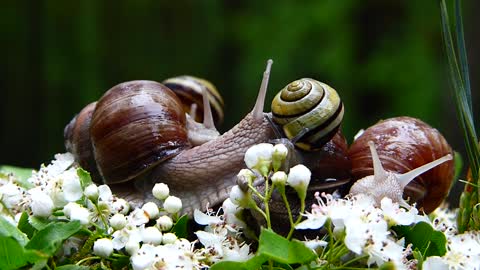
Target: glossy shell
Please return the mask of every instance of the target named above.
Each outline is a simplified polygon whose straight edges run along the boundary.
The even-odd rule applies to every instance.
[[[192,76],[178,76],[166,80],[162,83],[176,93],[182,102],[185,112],[190,112],[191,110],[192,104],[196,104],[195,119],[198,122],[203,122],[203,107],[202,90],[205,86],[209,95],[209,101],[211,105],[214,121],[217,125],[223,122],[224,116],[224,102],[221,96],[213,84],[206,80]]]
[[[371,155],[367,141],[373,141],[383,166],[388,171],[404,173],[448,154],[453,154],[452,149],[440,132],[418,119],[407,117],[397,117],[381,121],[368,129],[354,141],[349,150],[349,154],[352,164],[352,172],[354,179],[360,179],[369,175],[373,175],[373,168]],[[417,201],[417,207],[422,207],[428,213],[434,210],[447,196],[453,180],[454,168],[454,161],[448,161],[415,178],[405,189],[404,198],[410,198],[410,202]]]
[[[133,81],[120,84],[110,89],[98,102],[91,121],[90,133],[95,157],[100,172],[106,184],[124,182],[137,176],[158,163],[175,155],[184,148],[189,147],[185,125],[186,119],[179,99],[170,89],[159,83],[151,81]]]
[[[98,171],[94,157],[94,154],[89,131],[92,115],[95,109],[97,102],[93,102],[84,107],[71,121],[65,128],[64,133],[65,144],[66,150],[73,154],[81,167],[89,172],[94,180],[100,180],[100,175]]]
[[[304,78],[290,83],[277,94],[272,102],[272,114],[273,121],[281,126],[287,138],[292,139],[299,148],[306,150],[318,150],[335,135],[343,119],[344,109],[343,105],[337,92],[332,88],[325,84],[309,78]]]

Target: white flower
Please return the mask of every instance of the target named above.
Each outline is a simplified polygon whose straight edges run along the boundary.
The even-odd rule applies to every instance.
[[[88,186],[87,186],[84,191],[84,195],[89,199],[95,202],[96,202],[99,196],[99,190],[97,186],[98,185],[92,184]]]
[[[244,192],[238,185],[234,185],[230,191],[229,196],[230,199],[233,204],[246,208],[249,208],[252,202],[253,202],[251,196],[249,192]]]
[[[381,201],[380,206],[383,211],[384,217],[388,221],[390,226],[397,225],[409,225],[415,222],[418,211],[415,207],[411,207],[407,212],[404,208],[401,208],[399,204],[393,202],[389,197],[384,197]]]
[[[8,183],[2,186],[0,186],[0,198],[6,207],[10,209],[14,208],[19,205],[20,202],[23,198],[23,194],[25,191],[24,189],[14,183],[8,182]]]
[[[103,238],[96,240],[94,243],[93,249],[93,253],[99,256],[106,258],[110,256],[113,252],[113,245],[111,240],[107,238]]]
[[[82,198],[83,194],[83,192],[80,181],[75,168],[72,168],[62,173],[59,177],[63,180],[62,183],[62,188],[64,195],[64,199],[69,202],[73,202],[78,200]]]
[[[111,201],[113,200],[113,196],[110,187],[107,185],[100,185],[99,187],[98,185],[99,196],[100,200],[107,202]]]
[[[274,148],[272,144],[264,143],[259,143],[261,144],[254,145],[247,150],[245,154],[244,161],[248,168],[256,170],[262,174],[260,175],[266,176],[270,170],[271,167],[273,150]]]
[[[135,241],[127,241],[127,243],[125,245],[125,250],[126,250],[128,254],[132,255],[136,253],[140,248],[140,246],[139,242]]]
[[[156,227],[152,226],[153,227],[148,227],[143,230],[142,233],[142,239],[144,243],[147,243],[157,245],[161,244],[162,240],[162,233]]]
[[[163,208],[169,213],[176,213],[180,211],[182,207],[182,203],[180,199],[178,197],[172,196],[168,196],[170,197],[167,197],[163,205]]]
[[[178,238],[177,237],[174,233],[167,233],[163,235],[163,239],[162,240],[163,244],[171,244],[175,243]]]
[[[63,209],[65,216],[71,220],[79,220],[81,224],[85,225],[89,223],[90,219],[90,213],[87,209],[80,205],[76,203],[72,202],[70,202]]]
[[[159,200],[163,200],[167,198],[169,195],[169,188],[166,184],[162,183],[158,183],[156,184],[155,184],[152,190],[153,196]]]
[[[164,215],[157,219],[157,225],[161,231],[166,231],[170,230],[173,226],[173,220],[168,216]],[[196,209],[195,211],[197,211]]]
[[[155,219],[158,217],[159,213],[159,209],[157,205],[153,202],[147,202],[147,203],[143,205],[141,209],[144,210],[147,215],[148,215],[149,219]]]
[[[148,223],[149,221],[149,217],[145,212],[144,210],[137,208],[131,213],[130,212],[129,218],[133,225],[137,226]]]
[[[115,213],[119,213],[125,215],[130,211],[130,206],[128,202],[126,200],[122,199],[118,199],[112,203],[112,211]]]
[[[285,186],[288,177],[286,173],[282,171],[278,171],[274,173],[271,178],[273,184],[279,186]]]
[[[51,197],[46,194],[38,188],[35,188],[30,190],[31,198],[32,201],[30,206],[32,210],[32,212],[34,216],[43,217],[48,217],[52,214],[54,207],[53,201],[52,201]]]
[[[155,260],[155,247],[151,245],[147,244],[143,244],[141,248],[135,254],[131,256],[130,261],[132,266],[134,270],[141,270],[146,269],[152,266]]]
[[[449,265],[445,259],[441,257],[437,256],[428,256],[424,262],[423,261],[422,268],[424,270],[449,270]],[[450,269],[465,269],[463,268],[453,268],[453,267]]]
[[[288,154],[288,150],[286,146],[283,144],[277,144],[273,147],[272,162],[272,163],[274,171],[276,171],[280,168],[283,161],[284,161]]]
[[[232,225],[235,227],[244,228],[246,228],[246,224],[241,220],[237,217],[241,215],[241,212],[245,209],[233,203],[230,198],[228,198],[223,202],[222,207],[224,214],[224,219],[227,224]]]
[[[122,214],[118,214],[118,213],[111,217],[109,221],[112,228],[116,230],[120,230],[120,229],[124,228],[127,223],[126,217]]]
[[[213,215],[208,215],[197,209],[195,209],[194,212],[194,218],[195,222],[201,225],[206,225],[219,224],[223,222],[221,218],[217,216]]]
[[[296,190],[301,200],[304,200],[306,196],[306,191],[310,182],[311,174],[310,170],[308,168],[301,164],[299,164],[290,169],[287,180],[287,184],[289,185]]]

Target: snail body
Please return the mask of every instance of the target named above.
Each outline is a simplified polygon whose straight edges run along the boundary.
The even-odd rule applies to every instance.
[[[153,199],[150,189],[154,183],[163,182],[169,185],[172,194],[182,198],[185,212],[192,213],[195,208],[203,209],[208,205],[217,205],[227,198],[229,190],[235,184],[237,172],[244,167],[244,153],[252,145],[273,140],[279,136],[276,124],[271,121],[272,115],[263,112],[264,104],[271,64],[269,60],[263,79],[255,106],[237,125],[222,135],[215,135],[198,143],[189,134],[214,130],[213,117],[209,116],[208,95],[203,91],[203,102],[207,104],[203,123],[198,123],[184,111],[190,106],[181,105],[181,100],[167,87],[159,83],[148,81],[138,81],[123,83],[112,88],[98,101],[92,114],[92,118],[89,130],[95,159],[104,182],[110,185],[113,191],[132,201],[142,202]],[[76,150],[78,142],[73,141],[76,124],[74,119],[65,129],[67,150]],[[176,107],[162,111],[156,104],[167,105]],[[350,167],[344,165],[345,159],[338,158],[340,168]],[[319,180],[339,178],[332,176],[318,176]],[[156,95],[163,95],[170,101],[160,100]],[[346,141],[336,140],[345,144],[339,148],[346,149]],[[310,157],[309,162],[316,163],[315,159]],[[303,135],[297,135],[297,139],[302,139]],[[164,123],[156,123],[160,118]],[[166,84],[173,83],[167,79]],[[83,117],[76,116],[77,121]],[[169,140],[170,134],[174,138]],[[331,155],[323,155],[324,158]]]
[[[405,205],[402,198],[409,198],[411,203],[416,202],[418,207],[423,209],[428,213],[434,210],[444,199],[447,195],[453,180],[454,167],[452,159],[453,151],[445,139],[438,130],[417,119],[408,117],[397,117],[382,121],[369,128],[359,137],[354,141],[349,150],[349,154],[352,164],[352,174],[355,179],[360,179],[352,186],[351,193],[369,193],[379,200],[385,196]],[[433,169],[430,165],[435,165]]]

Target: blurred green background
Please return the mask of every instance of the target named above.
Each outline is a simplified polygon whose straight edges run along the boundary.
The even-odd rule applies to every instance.
[[[418,117],[440,130],[455,149],[463,152],[463,144],[457,123],[446,73],[441,33],[438,1],[388,1],[380,0],[358,1],[349,0],[293,1],[160,1],[147,0],[131,1],[57,1],[38,0],[34,1],[4,1],[0,10],[1,44],[0,87],[2,95],[0,110],[0,163],[37,168],[40,163],[50,161],[54,154],[63,151],[63,128],[84,105],[99,98],[106,90],[120,82],[137,79],[160,80],[177,75],[189,74],[206,78],[214,83],[224,96],[226,107],[226,119],[219,130],[226,131],[240,120],[253,106],[267,58],[272,58],[274,62],[267,99],[269,103],[276,92],[290,82],[301,77],[313,77],[326,83],[338,90],[345,104],[345,118],[343,130],[349,141],[360,128],[365,128],[384,118],[403,115]],[[463,1],[473,89],[478,88],[479,52],[479,18],[475,15],[480,6],[479,1]],[[478,95],[474,95],[476,108],[480,106]]]

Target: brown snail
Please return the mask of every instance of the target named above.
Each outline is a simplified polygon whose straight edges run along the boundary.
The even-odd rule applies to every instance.
[[[453,153],[452,149],[440,132],[420,120],[408,117],[397,117],[382,121],[364,131],[354,142],[349,149],[349,154],[352,164],[352,173],[355,179],[361,179],[352,186],[351,193],[369,193],[379,200],[384,196],[389,197],[395,201],[404,204],[402,197],[409,198],[411,202],[417,202],[419,208],[423,208],[426,213],[433,211],[447,196],[453,180],[454,166],[452,159]]]
[[[187,107],[164,85],[149,81],[138,81],[123,83],[112,88],[98,101],[94,110],[90,111],[92,118],[90,125],[76,123],[83,116],[77,116],[65,129],[66,147],[78,158],[86,155],[75,153],[76,149],[85,149],[78,144],[87,140],[74,141],[81,136],[74,134],[81,131],[89,133],[96,163],[104,182],[110,185],[114,191],[134,201],[151,200],[151,183],[162,182],[169,184],[171,194],[182,198],[185,212],[192,213],[194,208],[204,209],[208,205],[213,206],[227,198],[229,190],[235,184],[237,172],[244,167],[244,153],[252,145],[270,141],[278,136],[275,131],[281,129],[270,114],[263,112],[265,98],[272,60],[267,65],[256,103],[252,111],[230,130],[220,136],[212,136],[199,143],[192,143],[192,129],[183,108]],[[350,171],[350,164],[346,155],[347,148],[345,138],[337,131],[339,126],[327,125],[330,129],[325,138],[317,136],[324,145],[316,144],[322,161],[332,157],[331,167],[326,176],[315,157],[300,152],[295,159],[299,162],[311,162],[313,167],[317,166],[318,175],[313,176],[321,183],[328,180],[327,187],[335,187],[345,184]],[[335,125],[340,124],[343,113],[343,106],[337,97],[337,105],[330,108],[335,110],[333,114],[325,113],[314,116],[324,122],[326,118],[335,116]],[[311,127],[306,126],[298,130],[298,134],[292,133],[294,140],[306,144],[303,140],[304,136],[319,133],[318,125]],[[198,130],[193,129],[195,134],[214,129],[212,118],[207,101],[204,123]],[[328,94],[322,94],[327,97],[334,90],[315,82]],[[168,105],[165,113],[156,107],[157,104]],[[163,98],[157,98],[158,92],[165,92]],[[206,91],[203,91],[203,101],[207,99]],[[337,113],[340,105],[342,114]],[[157,122],[164,119],[167,123]],[[335,170],[336,163],[340,169]],[[154,144],[163,141],[159,146]],[[172,135],[171,141],[167,135]]]

